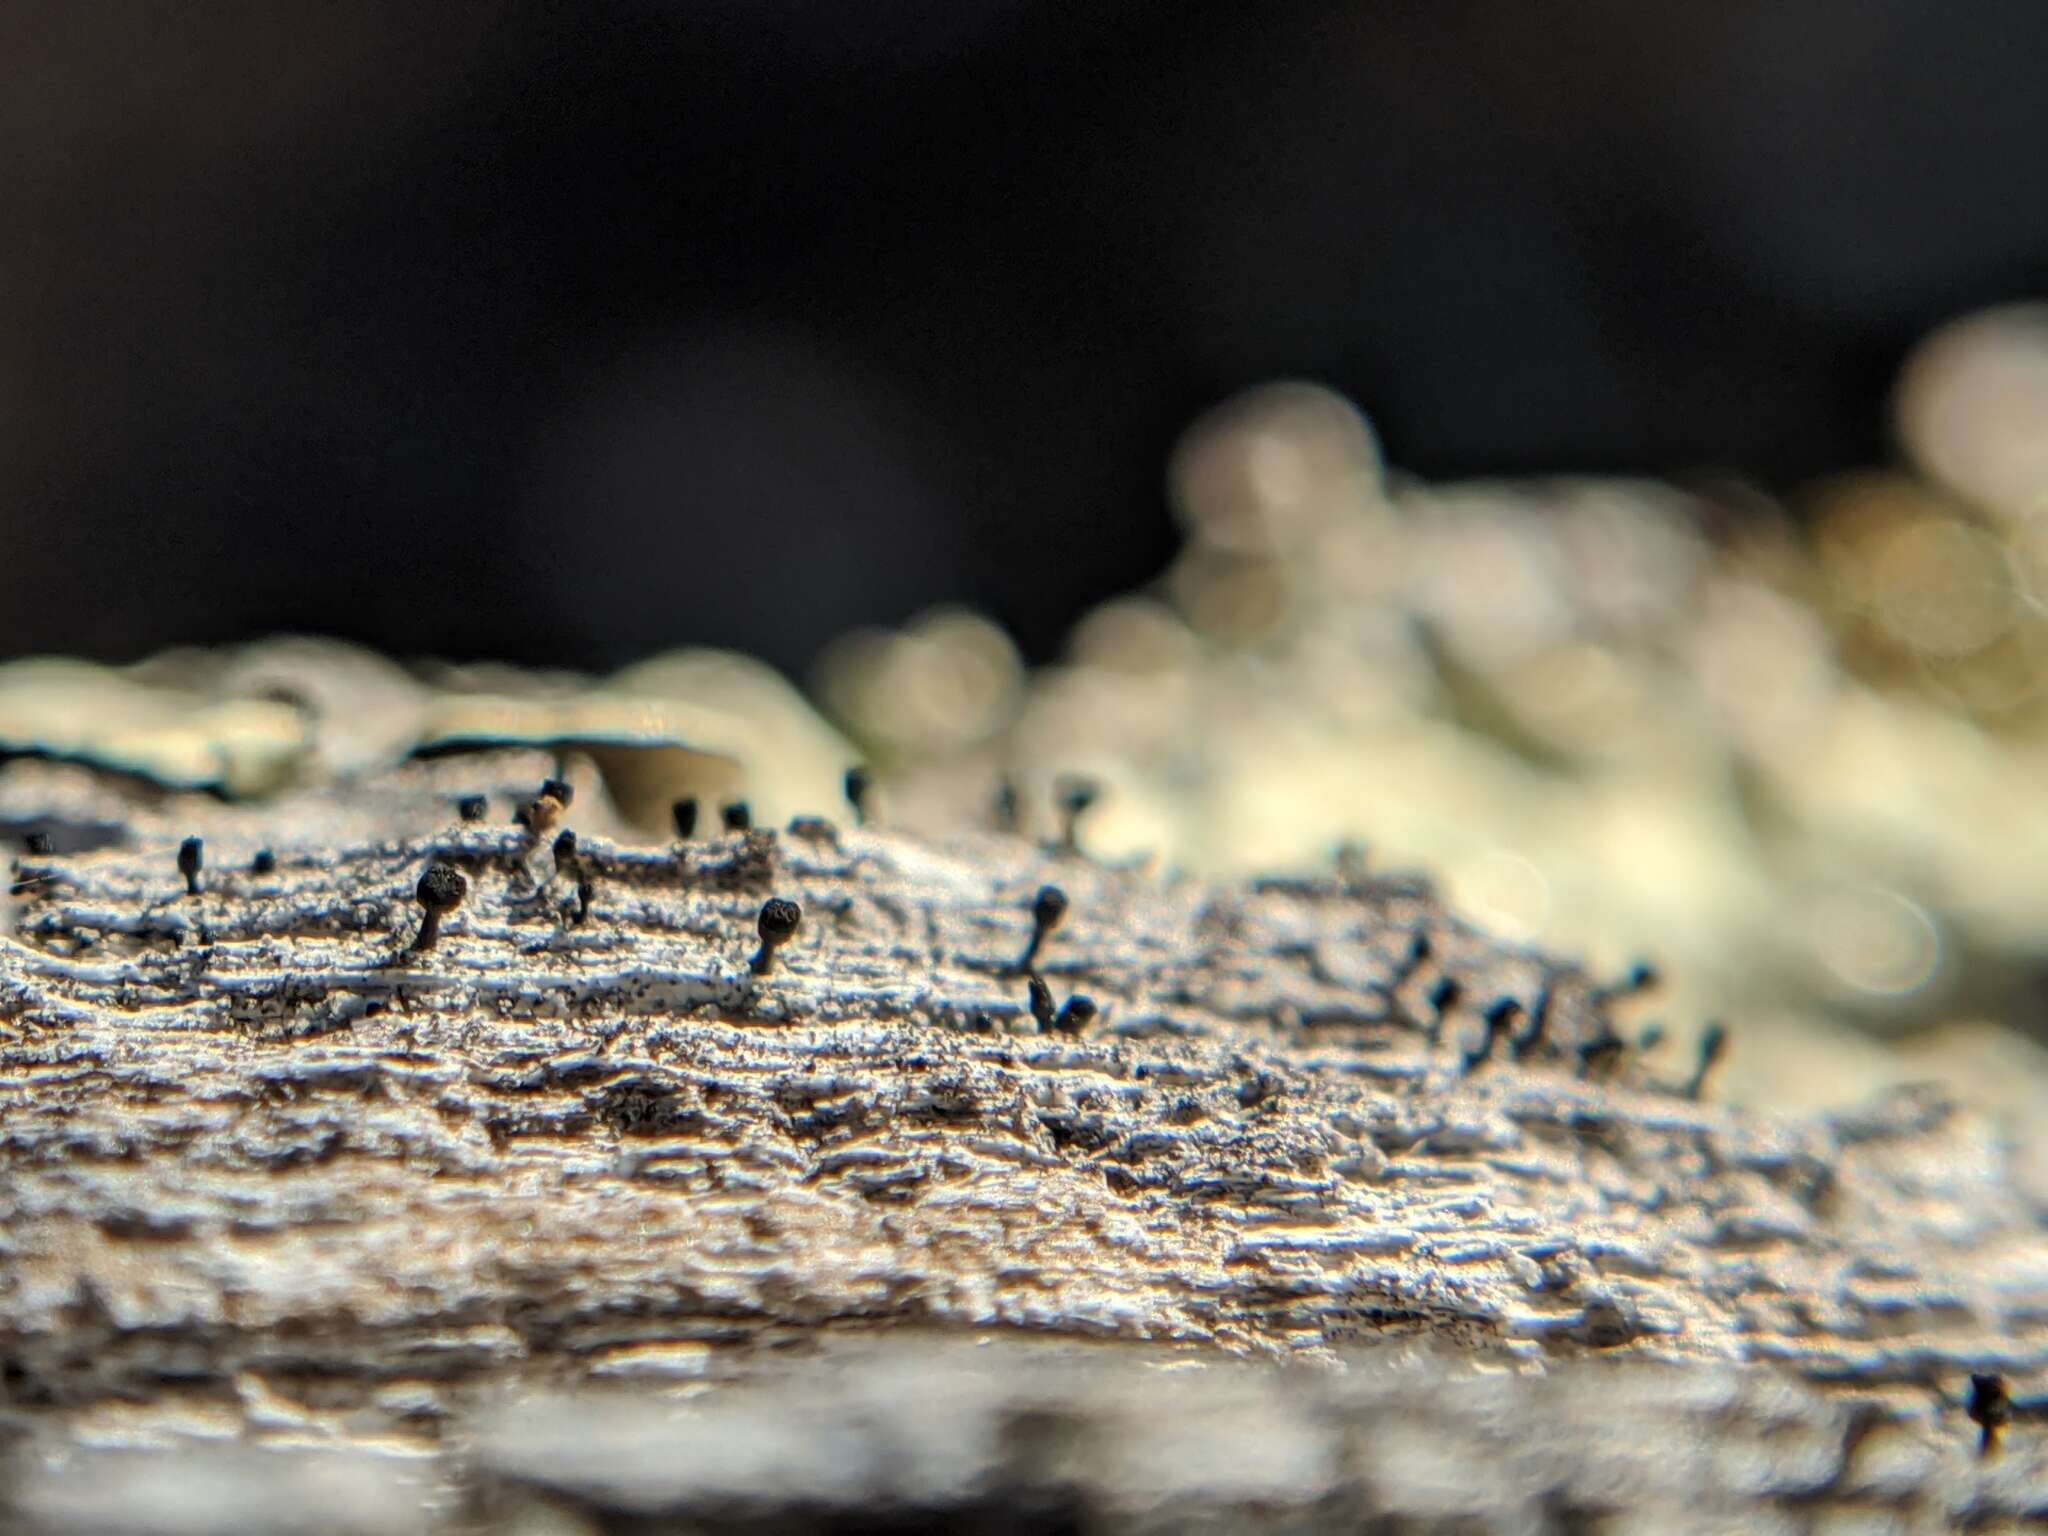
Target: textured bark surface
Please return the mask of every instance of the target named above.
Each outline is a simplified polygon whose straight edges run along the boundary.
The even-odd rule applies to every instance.
[[[16,763],[0,786],[0,816],[34,813],[86,852],[22,859],[12,937],[0,944],[0,1418],[19,1445],[4,1504],[28,1527],[212,1529],[227,1499],[247,1529],[521,1524],[546,1508],[630,1530],[673,1516],[810,1520],[881,1511],[992,1528],[1028,1509],[1105,1528],[1175,1527],[1203,1513],[1307,1524],[1376,1512],[1404,1530],[1617,1513],[1765,1511],[1792,1525],[1841,1507],[1918,1524],[2016,1515],[2041,1502],[2038,1433],[2025,1424],[1984,1464],[1956,1401],[1970,1369],[2002,1369],[2023,1389],[2048,1371],[2048,1256],[2039,1197],[1980,1121],[1920,1094],[1809,1123],[1734,1112],[1656,1083],[1632,1053],[1584,1053],[1622,1022],[1591,979],[1461,925],[1415,878],[1362,876],[1224,887],[1166,880],[992,833],[943,842],[817,823],[658,848],[620,841],[592,784],[575,801],[593,907],[575,923],[573,886],[502,817],[552,760],[516,751],[413,764],[259,807],[141,794],[73,769]],[[1085,992],[1103,1013],[1081,1036],[1041,1033],[1014,971],[1043,881],[1072,901],[1038,964],[1058,999]],[[414,881],[435,858],[465,870],[470,894],[433,949],[412,955]],[[804,925],[767,976],[751,975],[755,915],[770,895],[800,902]],[[187,896],[174,853],[182,836],[205,837],[204,891]],[[1526,1013],[1488,1052],[1482,1010],[1505,997]],[[453,796],[489,789],[492,822],[456,824]],[[1228,1356],[1289,1362],[1294,1376],[1241,1375]]]
[[[394,1455],[390,1443],[317,1441],[298,1405],[271,1397],[259,1444],[148,1433],[132,1421],[122,1450],[68,1443],[21,1458],[10,1504],[24,1528],[65,1530],[422,1532],[883,1531],[1596,1531],[1621,1533],[2020,1530],[2048,1515],[2048,1468],[2035,1437],[1979,1461],[1972,1428],[1953,1407],[1930,1412],[1906,1395],[1824,1391],[1772,1370],[1715,1364],[1559,1363],[1544,1373],[1481,1374],[1464,1353],[1390,1345],[1323,1368],[1245,1367],[1150,1346],[941,1342],[904,1329],[873,1337],[809,1334],[803,1349],[741,1354],[706,1346],[686,1385],[532,1390],[459,1416],[432,1457]]]

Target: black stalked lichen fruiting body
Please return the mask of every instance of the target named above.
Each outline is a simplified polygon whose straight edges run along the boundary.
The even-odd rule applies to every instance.
[[[1060,1032],[1078,1034],[1084,1031],[1098,1016],[1098,1007],[1092,999],[1084,995],[1071,995],[1053,1021],[1053,1028]]]
[[[1428,933],[1419,929],[1413,932],[1396,963],[1388,984],[1390,988],[1399,987],[1412,977],[1432,958],[1433,946]]]
[[[775,952],[794,937],[801,923],[802,911],[796,902],[782,898],[771,898],[763,904],[756,922],[760,944],[749,965],[754,975],[767,975],[772,968]]]
[[[1554,1000],[1554,981],[1547,975],[1538,989],[1529,1011],[1525,1027],[1511,1039],[1511,1055],[1517,1062],[1525,1059],[1541,1048],[1549,1023]]]
[[[409,950],[416,953],[432,949],[438,940],[442,919],[460,906],[467,895],[468,883],[462,873],[450,864],[437,862],[429,866],[416,884],[415,897],[422,910],[421,927]]]
[[[1042,1031],[1050,1030],[1057,1020],[1051,990],[1041,977],[1034,974],[1028,979],[1027,992],[1029,1010]]]
[[[1584,1041],[1576,1048],[1579,1060],[1578,1074],[1582,1079],[1598,1080],[1606,1076],[1620,1060],[1626,1049],[1626,1042],[1603,1020],[1597,1033]]]
[[[1100,799],[1101,788],[1097,780],[1081,775],[1062,775],[1054,784],[1054,800],[1060,819],[1061,847],[1068,852],[1077,852],[1079,848],[1078,833],[1080,817]]]
[[[1685,1089],[1685,1097],[1696,1101],[1702,1098],[1710,1074],[1724,1056],[1728,1043],[1728,1030],[1718,1020],[1706,1025],[1699,1039],[1698,1058],[1694,1072]]]
[[[1609,1004],[1641,996],[1654,991],[1661,985],[1661,973],[1653,963],[1646,960],[1637,960],[1619,979],[1595,989],[1594,999],[1597,1004]]]
[[[1988,1457],[1997,1447],[2000,1434],[2012,1417],[2012,1405],[2008,1387],[2003,1376],[1995,1373],[1980,1373],[1971,1375],[1971,1388],[1966,1411],[1980,1429],[1979,1457]]]
[[[1469,1051],[1464,1059],[1464,1070],[1469,1073],[1490,1059],[1500,1041],[1511,1036],[1516,1022],[1522,1015],[1523,1007],[1516,999],[1503,997],[1496,1000],[1483,1011],[1482,1015],[1485,1031],[1481,1041]]]
[[[1013,972],[1022,973],[1031,970],[1044,941],[1062,921],[1068,909],[1068,898],[1059,887],[1049,884],[1039,887],[1032,904],[1033,931],[1026,947],[1013,967]]]

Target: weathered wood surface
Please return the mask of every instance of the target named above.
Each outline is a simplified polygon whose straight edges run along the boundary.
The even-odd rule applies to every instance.
[[[549,764],[512,753],[411,765],[266,807],[132,796],[68,770],[38,769],[4,789],[118,834],[104,851],[22,860],[20,902],[0,956],[0,1397],[21,1453],[6,1506],[37,1526],[122,1526],[96,1498],[159,1509],[147,1456],[78,1450],[229,1438],[255,1446],[438,1451],[399,1474],[374,1457],[299,1527],[325,1464],[176,1459],[178,1476],[276,1492],[279,1528],[389,1528],[393,1497],[419,1522],[512,1520],[492,1500],[532,1488],[622,1529],[656,1513],[946,1509],[971,1525],[1025,1486],[1115,1526],[1267,1505],[1307,1521],[1374,1508],[1405,1529],[1477,1517],[1771,1506],[1793,1524],[1839,1504],[1933,1524],[2035,1507],[2043,1461],[2024,1425],[1981,1467],[1956,1399],[1971,1369],[2003,1369],[2024,1389],[2048,1372],[2048,1252],[2039,1204],[1980,1121],[1918,1094],[1830,1120],[1788,1122],[1685,1099],[1630,1059],[1587,1076],[1581,1048],[1616,1025],[1592,980],[1462,926],[1415,879],[1362,877],[1224,888],[1164,880],[989,833],[937,844],[882,830],[815,826],[654,848],[609,840],[599,796],[577,798],[595,903],[580,926],[559,878],[530,901],[520,838],[501,813]],[[974,1442],[929,1499],[895,1486],[926,1375],[979,1426],[1053,1424],[1103,1449],[1093,1472]],[[788,1434],[788,1413],[844,1450],[835,1485],[691,1481],[685,1446]],[[1042,881],[1073,904],[1039,961],[1056,995],[1091,995],[1104,1015],[1080,1038],[1039,1032],[1011,971]],[[1200,1482],[1224,1418],[1248,1412],[1304,1467],[1297,1496]],[[931,1333],[1036,1340],[991,1377],[958,1354],[914,1367],[834,1341]],[[470,896],[432,950],[411,956],[413,882],[434,858],[466,870]],[[1476,1062],[1486,1004],[1549,993],[1541,1041]],[[769,895],[800,902],[804,927],[767,977],[750,975],[754,916]],[[1150,1500],[1114,1492],[1140,1400],[1154,1461],[1182,1480]],[[1593,1438],[1624,1431],[1641,1391],[1648,1452],[1679,1470],[1614,1478]],[[1225,1353],[1313,1371],[1302,1387],[1216,1374]],[[1164,1357],[1205,1363],[1197,1387],[1148,1398],[1140,1383]],[[205,891],[185,895],[174,850],[188,833],[206,837]],[[1447,1435],[1408,1493],[1388,1442],[1426,1447]],[[489,787],[495,824],[455,824],[453,794]],[[660,1383],[730,1381],[688,1408],[662,1400]],[[843,1409],[882,1426],[847,1449],[826,1423]],[[1428,993],[1447,974],[1463,991],[1440,1021]],[[1402,1368],[1385,1351],[1405,1338],[1439,1351]],[[1080,1342],[1145,1346],[1102,1364]],[[1548,1446],[1502,1460],[1497,1436]],[[599,1407],[558,1394],[613,1383]],[[1432,958],[1404,976],[1417,932]]]

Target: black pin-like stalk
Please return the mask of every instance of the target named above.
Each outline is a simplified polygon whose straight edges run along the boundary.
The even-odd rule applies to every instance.
[[[594,877],[586,861],[581,858],[576,834],[570,830],[565,830],[557,836],[552,848],[556,873],[564,879],[573,882],[576,893],[574,920],[579,925],[587,921],[594,888]]]
[[[796,902],[782,898],[772,898],[762,905],[757,922],[759,947],[750,961],[750,970],[757,976],[769,974],[772,969],[775,952],[795,937],[801,922],[801,909]]]
[[[1656,990],[1662,983],[1662,974],[1655,964],[1645,959],[1638,959],[1619,978],[1594,990],[1594,1000],[1597,1005],[1622,1001],[1644,995]]]
[[[1464,987],[1455,977],[1441,976],[1430,986],[1425,999],[1431,1015],[1428,1027],[1428,1037],[1433,1043],[1440,1038],[1448,1017],[1462,999]]]
[[[1464,1071],[1469,1073],[1485,1063],[1491,1058],[1498,1043],[1512,1033],[1516,1021],[1523,1013],[1523,1006],[1516,999],[1504,997],[1495,1000],[1483,1012],[1484,1034],[1479,1044],[1468,1051],[1463,1062]]]
[[[868,800],[872,785],[872,778],[868,769],[860,764],[846,768],[843,779],[843,788],[845,797],[853,811],[856,825],[864,825],[868,817]]]
[[[1016,974],[1030,971],[1045,940],[1062,921],[1068,910],[1068,898],[1059,887],[1049,884],[1039,887],[1032,904],[1033,931],[1024,950],[1012,968]]]
[[[1997,1448],[2000,1434],[2012,1419],[2012,1402],[2004,1376],[1994,1373],[1980,1373],[1971,1375],[1971,1388],[1966,1410],[1969,1417],[1980,1427],[1979,1458],[1988,1458]]]
[[[204,863],[204,847],[202,838],[195,836],[185,839],[178,848],[177,867],[185,881],[188,896],[197,896],[201,894],[201,879]]]
[[[1661,973],[1655,964],[1647,960],[1637,960],[1617,983],[1618,992],[1628,995],[1635,995],[1656,989],[1661,983]]]
[[[1522,1061],[1541,1047],[1547,1030],[1554,999],[1554,984],[1547,976],[1539,987],[1528,1011],[1524,1028],[1510,1039],[1510,1053],[1513,1060]]]
[[[422,911],[421,927],[409,948],[412,953],[424,952],[433,948],[438,941],[442,920],[459,908],[467,894],[468,882],[461,872],[451,865],[439,862],[430,865],[417,882],[414,895]]]
[[[1079,851],[1079,824],[1082,817],[1100,799],[1101,787],[1095,779],[1079,775],[1063,775],[1055,781],[1054,798],[1060,821],[1060,847],[1071,854]]]
[[[1599,1033],[1578,1045],[1579,1075],[1582,1079],[1596,1079],[1606,1076],[1620,1059],[1626,1048],[1626,1042],[1603,1021]]]
[[[672,817],[677,841],[686,841],[694,836],[698,822],[699,802],[694,796],[677,799],[672,806]]]
[[[1027,985],[1027,997],[1029,1010],[1042,1032],[1051,1030],[1056,1022],[1055,1006],[1050,989],[1041,977],[1034,974],[1029,977]]]
[[[751,830],[753,824],[750,806],[744,799],[726,803],[721,809],[721,818],[726,831],[732,833],[744,833]]]
[[[1396,963],[1388,984],[1390,990],[1397,989],[1410,979],[1432,956],[1432,945],[1428,933],[1417,929],[1412,934]]]
[[[1709,1076],[1725,1055],[1728,1043],[1728,1031],[1720,1021],[1712,1021],[1706,1025],[1699,1039],[1698,1058],[1694,1072],[1685,1089],[1685,1096],[1694,1102],[1701,1099]]]
[[[1018,792],[1013,782],[1006,778],[998,782],[994,796],[992,808],[996,830],[1013,833],[1018,830],[1020,823],[1020,805]]]

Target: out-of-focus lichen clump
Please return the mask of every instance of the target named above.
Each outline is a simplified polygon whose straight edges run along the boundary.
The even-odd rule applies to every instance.
[[[172,650],[128,669],[43,657],[0,665],[0,756],[75,762],[164,793],[202,792],[233,800],[270,799],[294,790],[353,783],[406,759],[527,746],[591,764],[607,789],[606,811],[640,836],[664,835],[676,800],[692,795],[715,807],[742,798],[771,822],[837,805],[853,749],[778,672],[752,658],[711,650],[683,650],[652,658],[606,678],[499,666],[426,663],[411,671],[354,646],[303,637],[281,637],[227,650]],[[0,780],[0,826],[50,819],[48,775],[16,790]]]
[[[1933,1065],[1973,1085],[2003,1071],[1974,1020],[2040,1030],[2030,1007],[2048,964],[2048,885],[2037,874],[2048,831],[2048,378],[2048,306],[2014,306],[1937,331],[1907,365],[1897,399],[1908,465],[1831,478],[1782,503],[1746,486],[1562,478],[1429,484],[1388,471],[1366,416],[1326,389],[1294,382],[1252,390],[1191,426],[1168,469],[1186,547],[1155,582],[1088,615],[1059,665],[979,690],[972,730],[906,729],[910,680],[992,672],[970,657],[1010,655],[985,622],[948,616],[974,644],[949,653],[930,622],[834,656],[822,697],[849,732],[892,764],[895,814],[934,827],[981,817],[1010,784],[1028,825],[1051,827],[1051,778],[1081,769],[1106,786],[1090,827],[1100,848],[1216,874],[1325,865],[1341,843],[1439,874],[1454,902],[1499,933],[1584,953],[1602,967],[1651,953],[1672,981],[1662,1000],[1680,1040],[1711,1016],[1740,1020],[1749,1044],[1730,1071],[1736,1092],[1783,1102],[1840,1100]],[[1913,1037],[1906,1058],[1877,1043]]]

